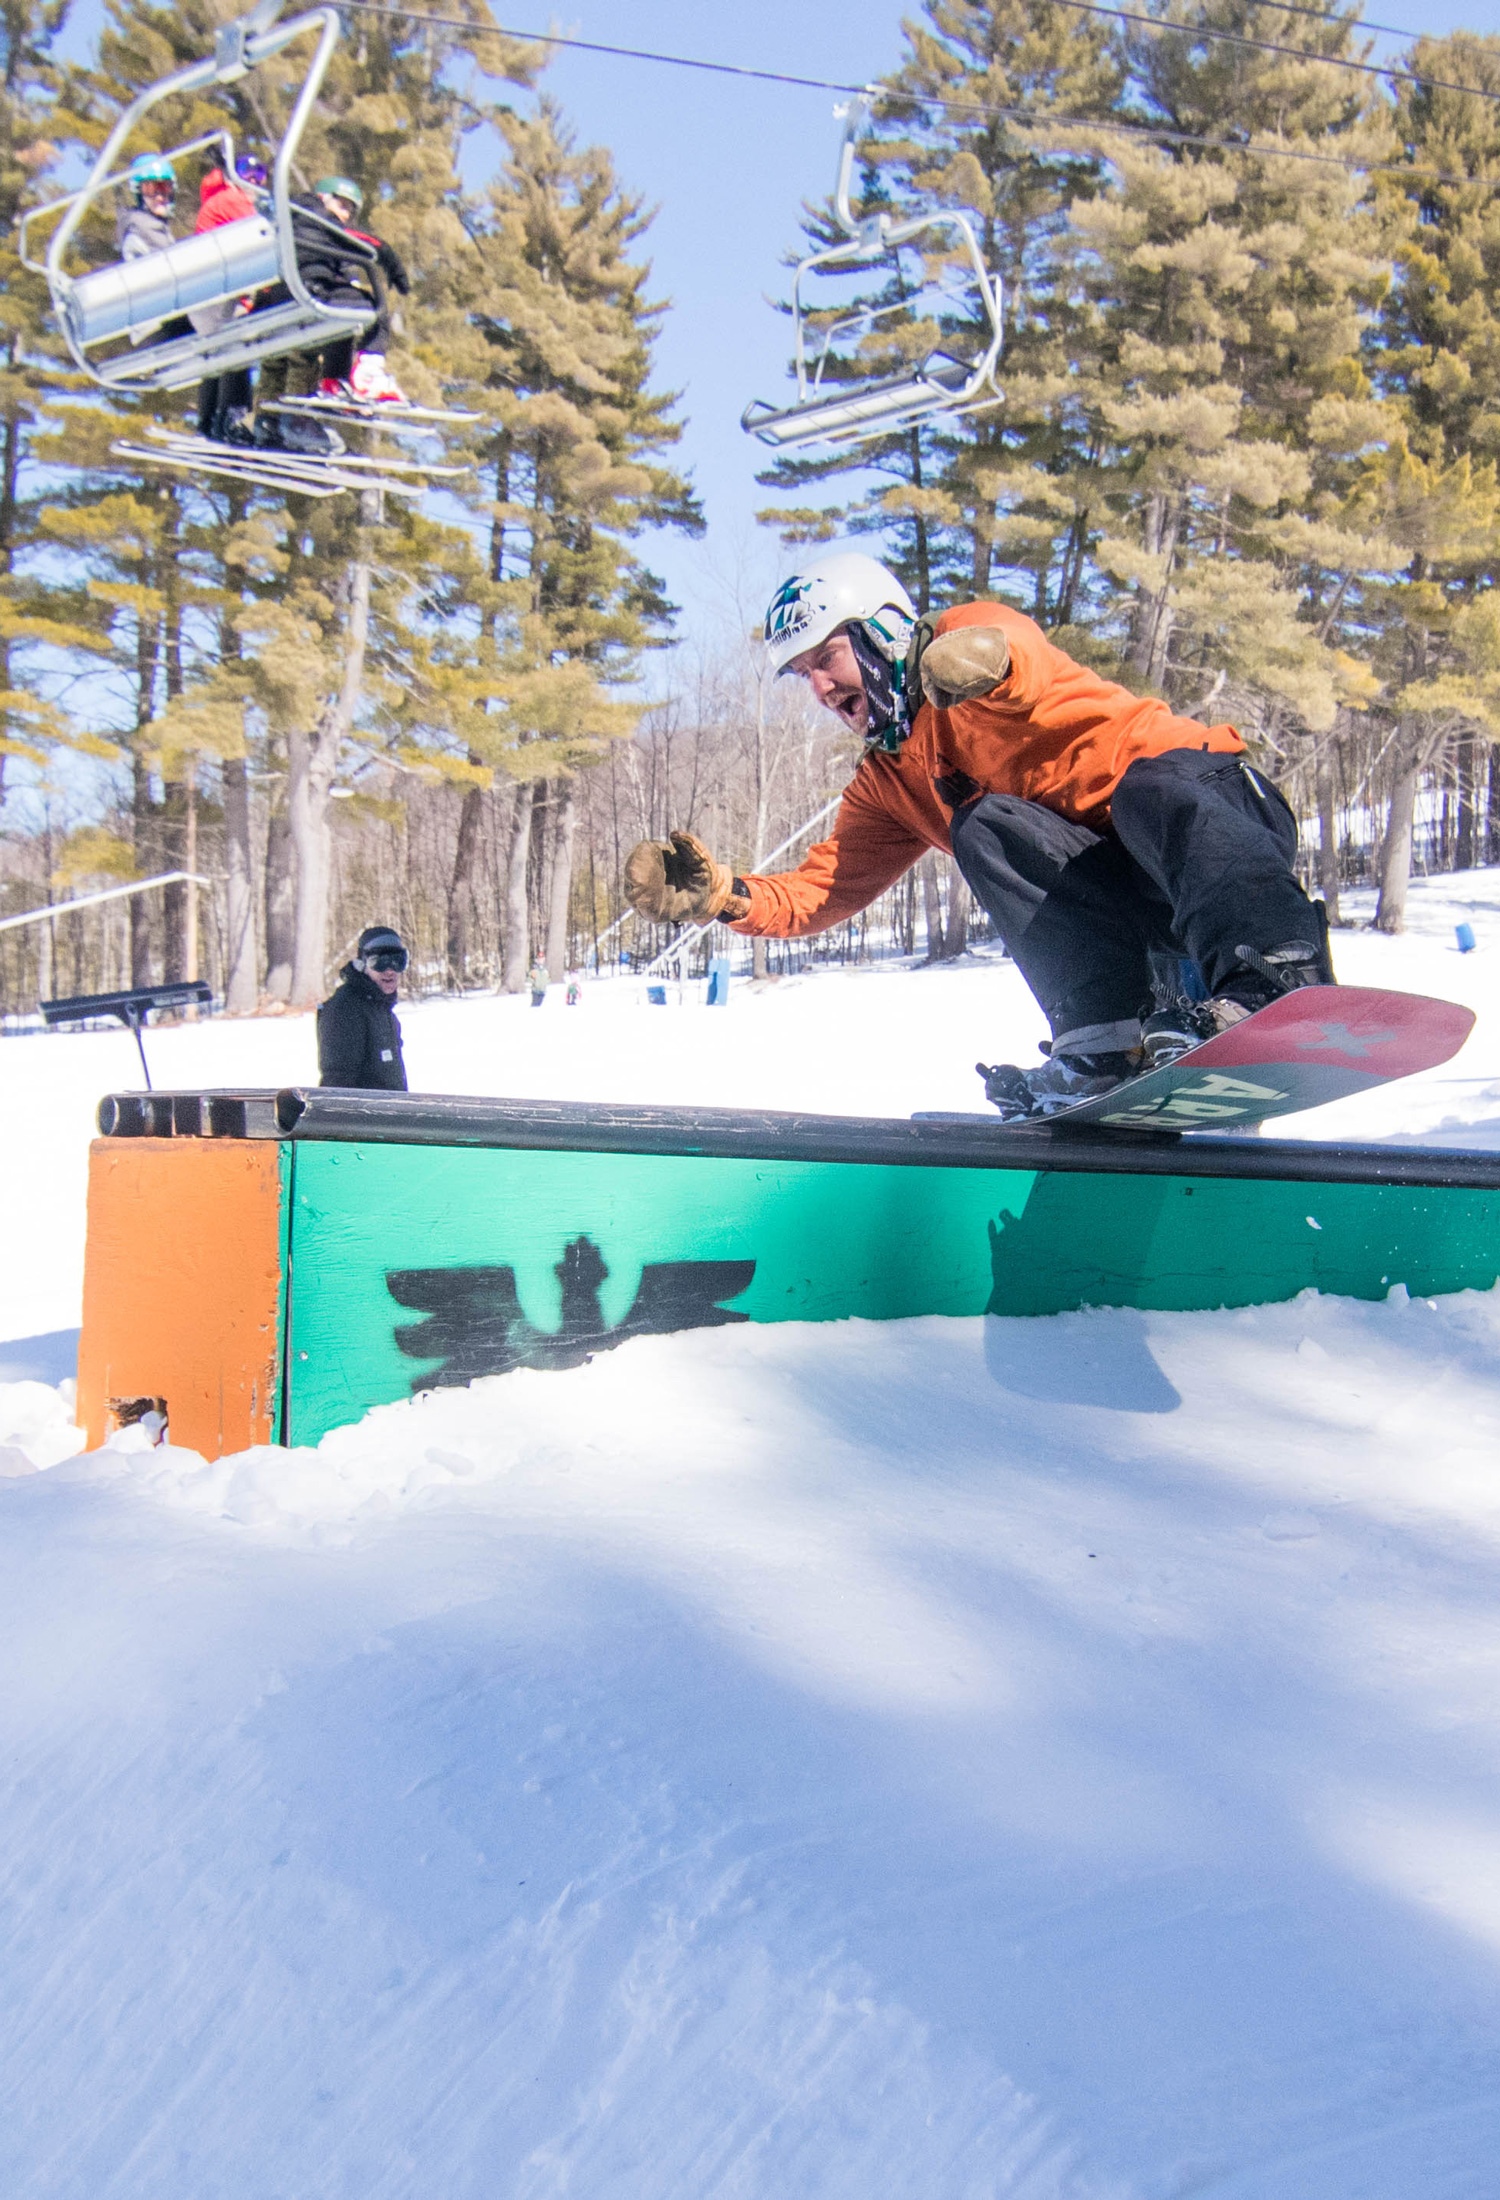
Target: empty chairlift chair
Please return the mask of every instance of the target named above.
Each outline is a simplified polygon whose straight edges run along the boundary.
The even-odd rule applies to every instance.
[[[971,222],[960,212],[945,209],[899,221],[883,211],[860,220],[853,212],[849,195],[857,136],[870,114],[872,93],[865,93],[846,110],[834,199],[834,214],[846,238],[801,260],[793,282],[796,402],[779,408],[757,399],[743,413],[741,427],[775,450],[796,451],[808,446],[854,443],[941,414],[976,410],[1001,400],[992,380],[1003,342],[1003,288],[1000,277],[985,267]],[[944,230],[961,243],[985,327],[984,348],[968,361],[936,348],[912,370],[899,376],[853,382],[824,381],[835,342],[857,328],[868,328],[888,313],[909,313],[911,304],[852,312],[824,330],[811,362],[804,280],[811,272],[849,266]]]

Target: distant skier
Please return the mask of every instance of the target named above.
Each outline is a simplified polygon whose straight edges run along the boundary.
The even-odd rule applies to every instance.
[[[360,934],[354,958],[342,969],[340,986],[317,1010],[317,1025],[320,1083],[326,1087],[407,1091],[400,1026],[392,1006],[409,959],[399,934],[389,926],[373,925]]]
[[[785,937],[821,932],[868,906],[931,847],[948,849],[1048,1016],[1053,1035],[1046,1064],[1025,1072],[1007,1065],[986,1073],[986,1092],[1007,1117],[1050,1113],[1170,1060],[1295,987],[1332,982],[1323,914],[1295,881],[1296,821],[1281,792],[1247,762],[1237,730],[1181,717],[1066,656],[1029,617],[996,602],[970,602],[920,621],[900,580],[869,556],[842,553],[817,562],[779,588],[765,618],[765,640],[777,673],[795,672],[865,745],[830,834],[794,870],[770,876],[735,876],[689,833],[635,846],[626,865],[626,896],[653,922],[721,919],[745,935]],[[1193,1003],[1158,977],[1178,957],[1196,962],[1209,998]]]
[[[545,962],[539,957],[533,962],[528,975],[528,980],[532,1007],[538,1008],[544,1005],[550,983],[550,975]]]

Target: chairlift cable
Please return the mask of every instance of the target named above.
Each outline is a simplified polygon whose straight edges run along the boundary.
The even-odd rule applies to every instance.
[[[1317,54],[1237,33],[1150,16],[1094,0],[1052,0],[1059,7],[1119,21],[1153,32],[1178,35],[1191,43],[1215,43],[1275,55],[1414,86],[1466,94],[1494,102],[1500,101],[1500,92],[1432,78],[1396,67],[1361,61],[1345,56]],[[1318,17],[1322,21],[1337,22],[1339,17]]]
[[[1099,118],[1039,113],[1035,108],[956,99],[876,85],[881,100],[942,109],[963,119],[1012,121],[1037,127],[1101,131],[1150,141],[1293,160],[1357,174],[1390,174],[1453,187],[1487,180],[1457,173],[1418,168],[1396,161],[1363,161],[1290,147],[1251,143],[1152,125]],[[477,25],[471,20],[385,5],[383,0],[339,0],[347,11],[543,45],[756,82],[857,97],[867,85],[803,76],[749,66],[580,39],[559,34]],[[1488,101],[1500,101],[1500,94],[1475,87],[1438,85],[1427,79],[1415,80],[1433,87],[1451,89]],[[1273,49],[1299,60],[1320,60],[1290,47]]]

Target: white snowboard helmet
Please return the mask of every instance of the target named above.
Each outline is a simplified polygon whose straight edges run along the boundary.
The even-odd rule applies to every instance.
[[[893,661],[903,657],[916,609],[898,578],[875,559],[860,553],[841,553],[826,558],[782,582],[765,614],[764,639],[777,675],[786,671],[794,658],[817,645],[844,624],[860,622],[883,654]]]

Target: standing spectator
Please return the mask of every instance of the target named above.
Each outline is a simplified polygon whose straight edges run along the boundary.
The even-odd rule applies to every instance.
[[[409,957],[398,933],[391,927],[375,924],[360,934],[354,959],[342,969],[340,987],[319,1007],[317,1019],[320,1081],[324,1087],[407,1091],[400,1026],[392,1006]]]
[[[545,963],[539,956],[531,967],[528,980],[531,994],[531,1005],[537,1009],[544,1004],[549,984],[549,973]]]

